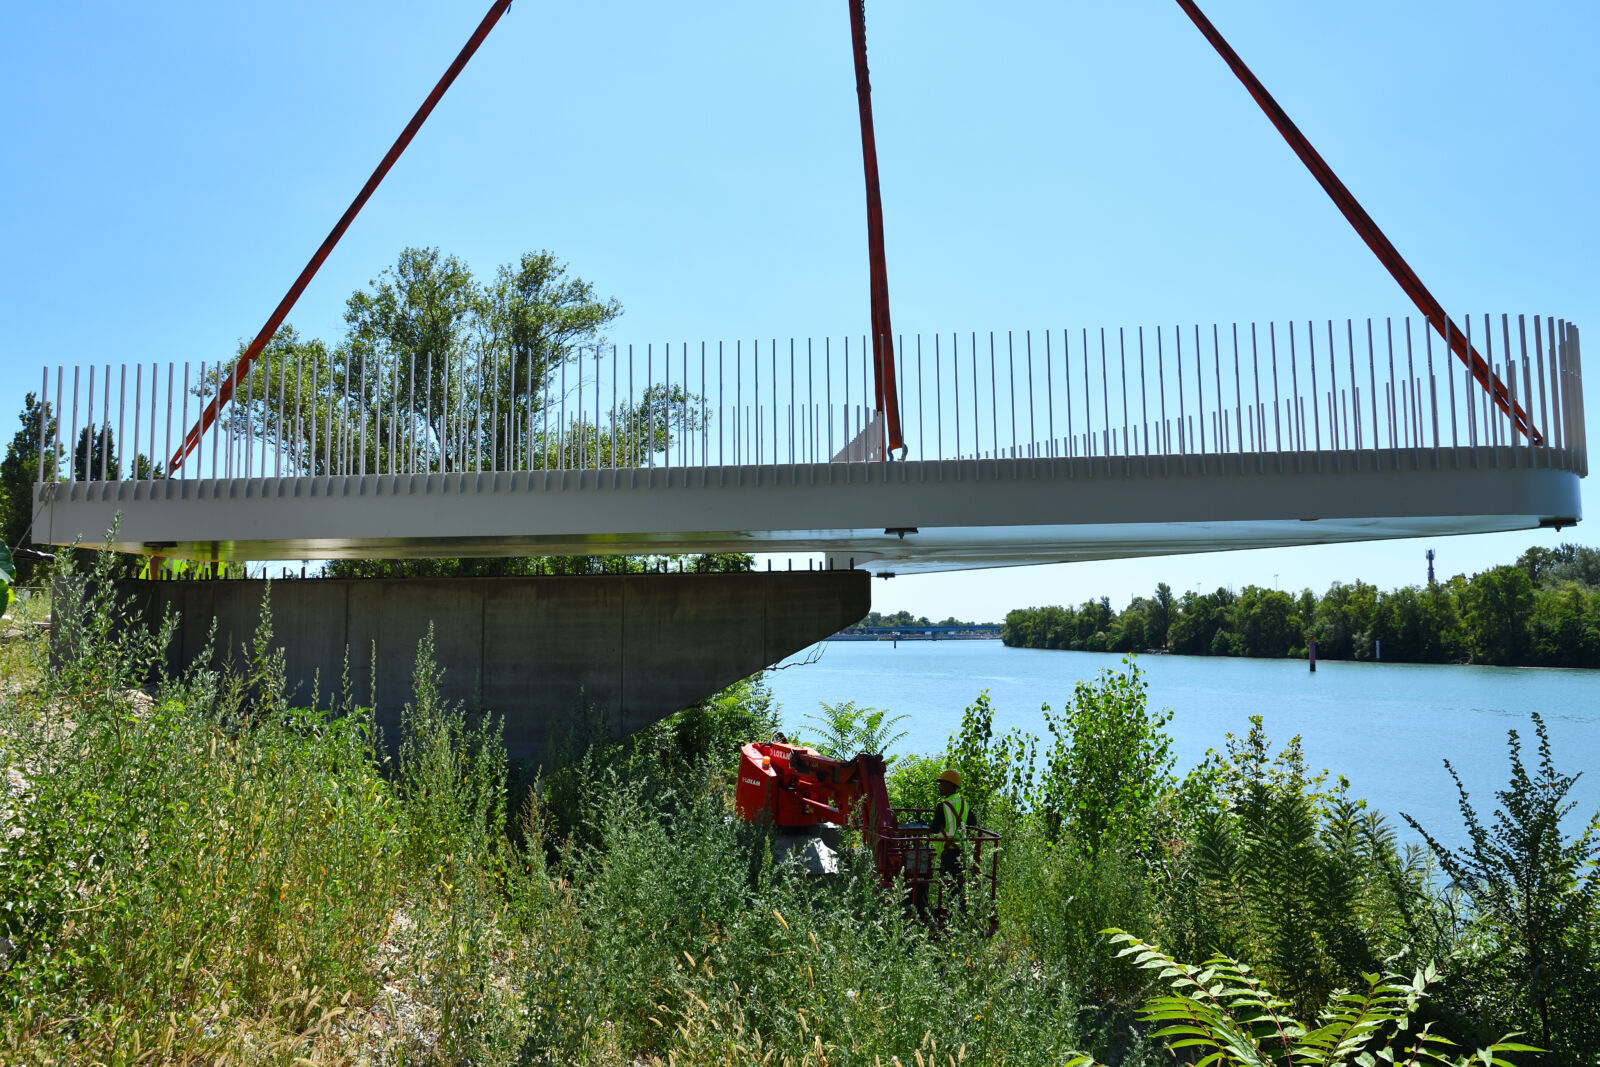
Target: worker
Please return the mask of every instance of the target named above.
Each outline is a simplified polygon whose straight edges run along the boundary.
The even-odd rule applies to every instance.
[[[962,780],[960,772],[952,768],[946,768],[940,774],[937,787],[941,800],[935,811],[930,834],[930,841],[940,873],[955,877],[959,883],[965,879],[962,860],[966,830],[977,825],[976,817],[969,802],[960,795]]]

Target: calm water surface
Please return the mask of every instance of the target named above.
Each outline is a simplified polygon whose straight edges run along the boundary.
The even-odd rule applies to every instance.
[[[1146,674],[1151,705],[1175,710],[1170,729],[1179,768],[1192,767],[1229,732],[1244,735],[1250,715],[1259,714],[1275,747],[1299,733],[1309,765],[1348,777],[1354,795],[1366,797],[1404,830],[1397,813],[1406,812],[1453,845],[1464,841],[1455,790],[1440,760],[1451,760],[1486,819],[1494,809],[1493,791],[1508,783],[1507,729],[1516,728],[1525,740],[1525,759],[1537,759],[1529,712],[1540,711],[1549,729],[1559,772],[1585,772],[1573,790],[1575,830],[1600,806],[1600,671],[1324,662],[1313,675],[1304,662],[1173,656],[1142,656],[1137,661]],[[959,723],[964,708],[985,688],[991,693],[997,732],[1016,726],[1042,735],[1041,703],[1058,709],[1069,699],[1074,682],[1121,663],[1116,655],[1006,648],[997,640],[926,642],[829,642],[818,661],[767,673],[784,722],[802,730],[819,701],[851,701],[909,716],[899,727],[908,733],[894,751],[938,752]]]

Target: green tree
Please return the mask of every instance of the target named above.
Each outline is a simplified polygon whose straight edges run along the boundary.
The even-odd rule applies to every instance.
[[[1251,585],[1244,588],[1231,610],[1232,630],[1237,635],[1240,654],[1248,656],[1282,658],[1302,642],[1302,625],[1293,597],[1285,592],[1266,589]]]
[[[1172,716],[1171,709],[1150,712],[1143,673],[1129,656],[1120,670],[1103,670],[1093,679],[1076,682],[1071,700],[1055,715],[1047,704],[1041,709],[1051,740],[1040,779],[1037,810],[1052,838],[1062,831],[1069,834],[1091,855],[1114,844],[1126,844],[1144,853],[1152,848],[1156,806],[1175,786],[1170,736],[1164,731]]]
[[[1174,611],[1175,600],[1171,587],[1165,581],[1157,584],[1152,600],[1152,606],[1148,614],[1147,635],[1157,648],[1167,647],[1169,633]]]
[[[48,403],[41,404],[34,392],[26,395],[18,430],[8,445],[4,458],[0,460],[0,535],[8,548],[24,549],[31,541],[30,534],[33,518],[35,484],[40,481],[51,481],[56,478],[59,456],[57,450],[55,413]],[[26,581],[32,574],[34,563],[24,558],[16,561],[18,580]],[[44,423],[45,451],[41,454],[39,445],[41,419]]]
[[[1466,938],[1468,976],[1457,1006],[1465,1017],[1523,1029],[1552,1054],[1546,1062],[1554,1064],[1600,1063],[1600,1019],[1593,1008],[1600,1003],[1600,811],[1575,838],[1566,837],[1561,822],[1577,805],[1567,799],[1578,776],[1557,772],[1544,719],[1533,713],[1539,759],[1535,773],[1528,772],[1518,731],[1509,730],[1510,783],[1495,794],[1498,802],[1492,825],[1485,827],[1450,761],[1443,762],[1457,789],[1469,843],[1463,848],[1446,848],[1409,814],[1402,817],[1424,837],[1442,869],[1472,903],[1477,936]]]
[[[1568,667],[1600,667],[1600,588],[1590,588],[1568,580],[1535,590],[1531,621],[1531,657],[1538,665]]]
[[[1499,566],[1475,575],[1468,583],[1464,598],[1464,618],[1474,660],[1506,666],[1523,663],[1529,646],[1529,626],[1533,605],[1533,584],[1525,570],[1514,566]]]

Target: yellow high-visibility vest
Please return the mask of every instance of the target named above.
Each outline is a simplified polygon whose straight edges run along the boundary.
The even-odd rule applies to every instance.
[[[932,836],[930,841],[936,863],[941,861],[945,847],[960,840],[964,835],[970,808],[969,803],[958,794],[953,794],[941,800],[940,807],[948,810],[943,833]]]

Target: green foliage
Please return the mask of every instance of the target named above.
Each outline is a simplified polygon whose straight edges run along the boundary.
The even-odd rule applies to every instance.
[[[1046,704],[1041,710],[1051,737],[1037,791],[1035,810],[1052,836],[1066,832],[1091,856],[1108,846],[1125,845],[1141,853],[1153,849],[1158,806],[1177,784],[1172,774],[1171,737],[1164,731],[1172,716],[1171,709],[1150,713],[1143,674],[1132,658],[1123,658],[1123,670],[1103,670],[1092,679],[1076,682],[1072,699],[1057,717]]]
[[[819,701],[820,715],[807,715],[804,720],[820,732],[820,736],[811,742],[820,753],[833,759],[850,760],[863,753],[883,754],[906,736],[904,731],[892,732],[894,727],[908,716],[902,715],[890,717],[887,710],[859,706],[853,701],[831,703]],[[886,761],[892,763],[895,757],[887,756]]]
[[[12,586],[16,578],[16,567],[9,549],[4,544],[0,542],[0,613],[8,610],[14,597]]]
[[[944,760],[939,757],[913,753],[899,756],[887,769],[886,784],[891,806],[896,808],[918,810],[930,810],[936,808],[940,800],[936,783],[945,766]]]
[[[1296,595],[1248,585],[1238,594],[1224,587],[1208,594],[1189,591],[1176,599],[1163,583],[1152,598],[1134,597],[1121,613],[1112,613],[1104,598],[1074,608],[1044,607],[1010,611],[1001,634],[1008,646],[1126,653],[1149,646],[1191,655],[1278,657],[1304,655],[1310,639],[1315,639],[1321,659],[1377,659],[1401,662],[1600,667],[1600,549],[1564,544],[1554,549],[1529,548],[1513,566],[1495,567],[1469,578],[1460,575],[1437,584],[1384,591],[1364,582],[1334,582],[1320,598],[1307,589]]]
[[[1252,717],[1250,734],[1243,740],[1228,735],[1226,755],[1211,774],[1213,793],[1194,830],[1185,898],[1187,923],[1172,931],[1192,951],[1208,945],[1252,962],[1302,1010],[1309,1011],[1406,944],[1406,909],[1417,907],[1425,874],[1418,871],[1420,855],[1399,853],[1383,819],[1346,795],[1344,783],[1326,790],[1326,773],[1312,776],[1305,766],[1298,736],[1274,756],[1258,717]]]
[[[53,407],[47,403],[41,404],[34,392],[28,392],[19,419],[20,425],[0,460],[0,542],[9,549],[27,547],[33,518],[35,483],[55,480],[59,457],[55,444],[56,422]],[[32,576],[32,561],[23,560],[10,580],[26,581]],[[44,454],[40,450],[41,419],[47,444]]]
[[[1015,728],[997,737],[993,729],[994,711],[988,693],[986,689],[965,709],[959,730],[948,740],[944,763],[960,772],[963,781],[962,794],[975,808],[985,825],[1002,825],[1030,808],[1034,796],[1037,738]]]
[[[1146,876],[1144,860],[1120,845],[1107,845],[1091,856],[1072,840],[1049,834],[1038,820],[1020,820],[1008,827],[1001,857],[1001,891],[998,902],[1002,936],[1009,943],[1080,974],[1085,985],[1102,1000],[1116,1002],[1139,992],[1140,983],[1123,968],[1112,965],[1099,931],[1118,922],[1143,929],[1154,926],[1153,884]]]
[[[1538,764],[1534,774],[1525,765],[1521,740],[1516,730],[1509,731],[1510,783],[1495,794],[1498,802],[1492,825],[1485,826],[1453,766],[1444,763],[1457,789],[1470,844],[1458,849],[1446,848],[1409,815],[1403,816],[1425,839],[1442,868],[1473,906],[1473,926],[1465,942],[1463,965],[1472,980],[1450,1000],[1464,1016],[1524,1030],[1551,1052],[1550,1063],[1593,1063],[1600,1058],[1600,1023],[1593,1008],[1600,1003],[1600,811],[1575,838],[1567,838],[1561,824],[1576,804],[1566,799],[1578,776],[1557,772],[1544,719],[1535,712],[1532,717],[1538,741]]]
[[[441,697],[442,671],[436,666],[432,623],[416,651],[412,701],[402,709],[397,787],[411,817],[408,850],[411,863],[422,868],[436,867],[451,885],[462,877],[461,871],[492,868],[499,860],[504,828],[507,760],[499,722],[486,714],[470,718],[461,707],[446,704]]]
[[[1434,1032],[1434,1023],[1417,1017],[1428,988],[1439,977],[1433,966],[1419,968],[1410,980],[1400,975],[1364,974],[1364,988],[1333,993],[1311,1023],[1302,1023],[1289,1013],[1288,1007],[1245,967],[1227,956],[1215,956],[1200,966],[1182,963],[1132,935],[1115,929],[1107,931],[1113,943],[1126,945],[1117,953],[1147,971],[1155,972],[1168,984],[1169,992],[1149,997],[1141,1012],[1143,1020],[1176,1056],[1200,1056],[1199,1063],[1221,1067],[1336,1067],[1343,1064],[1370,1067],[1377,1062],[1468,1067],[1472,1064],[1514,1067],[1504,1054],[1538,1051],[1504,1037],[1469,1055],[1454,1053],[1454,1043]],[[1068,1059],[1068,1067],[1092,1067],[1096,1061],[1087,1055]]]

